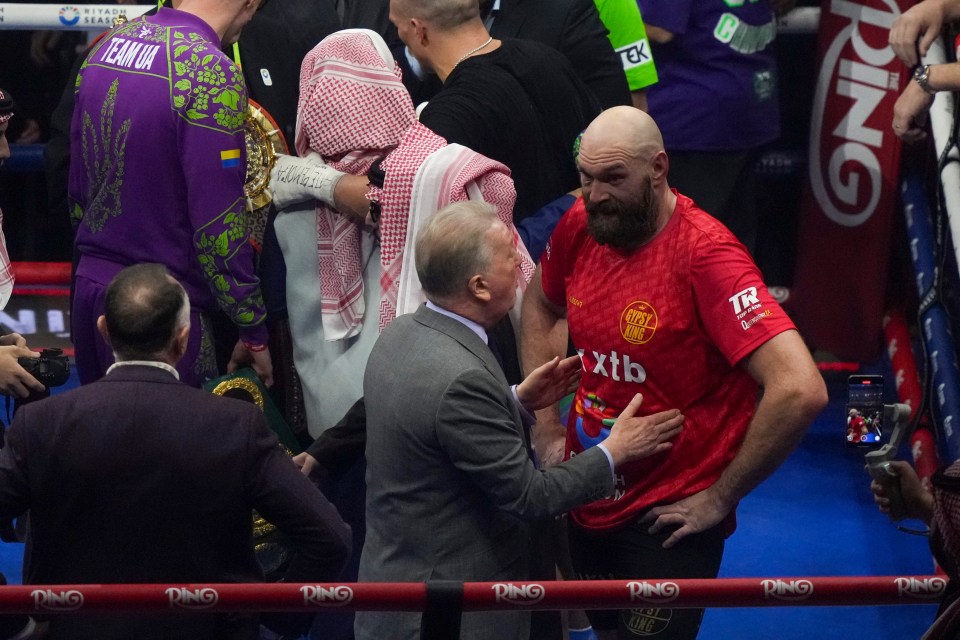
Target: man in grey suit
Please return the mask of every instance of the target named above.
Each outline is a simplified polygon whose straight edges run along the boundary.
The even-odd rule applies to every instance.
[[[368,361],[364,382],[367,416],[367,532],[360,565],[360,580],[379,582],[443,580],[484,581],[527,579],[529,532],[524,521],[551,516],[614,492],[614,466],[668,450],[684,419],[676,409],[638,418],[639,394],[619,417],[605,443],[545,472],[537,469],[532,459],[524,416],[559,399],[579,377],[579,358],[552,359],[514,388],[508,387],[500,366],[486,343],[486,334],[515,304],[519,258],[510,231],[483,202],[459,202],[446,207],[428,221],[416,240],[416,269],[428,302],[413,314],[398,317],[381,335]],[[462,620],[462,639],[526,639],[529,633],[528,612],[467,613]],[[355,630],[358,639],[410,639],[419,637],[420,613],[357,612]]]

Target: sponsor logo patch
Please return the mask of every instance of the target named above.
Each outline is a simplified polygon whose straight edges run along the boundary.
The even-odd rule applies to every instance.
[[[644,344],[652,339],[658,326],[658,317],[655,309],[648,303],[644,301],[633,301],[623,311],[620,318],[620,328],[621,334],[626,341],[632,344]]]

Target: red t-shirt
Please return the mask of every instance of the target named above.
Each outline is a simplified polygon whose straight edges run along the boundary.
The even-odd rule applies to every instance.
[[[756,405],[758,386],[738,362],[778,333],[796,327],[770,295],[750,255],[725,226],[701,210],[688,198],[679,194],[673,217],[652,241],[628,255],[596,243],[586,229],[586,211],[580,198],[558,225],[542,257],[543,290],[552,303],[566,306],[572,342],[582,355],[583,375],[569,416],[566,447],[568,458],[601,441],[608,434],[601,420],[618,416],[637,392],[643,393],[642,414],[678,408],[687,419],[670,452],[618,466],[615,496],[583,506],[572,515],[582,527],[605,530],[627,524],[655,504],[673,503],[711,486],[737,453]]]

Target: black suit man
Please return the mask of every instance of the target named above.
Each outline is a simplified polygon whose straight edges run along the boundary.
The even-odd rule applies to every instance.
[[[642,400],[638,395],[617,420],[606,442],[559,466],[541,472],[533,465],[522,415],[561,397],[579,377],[579,358],[555,359],[538,368],[512,391],[486,341],[486,332],[505,316],[515,303],[519,257],[510,232],[485,202],[469,201],[450,204],[427,221],[416,241],[416,269],[429,302],[414,313],[399,317],[383,331],[369,358],[364,379],[367,432],[367,535],[361,557],[360,580],[374,582],[444,580],[489,581],[527,579],[530,543],[526,520],[551,516],[612,493],[614,466],[670,449],[684,418],[675,410],[634,418]],[[461,639],[525,640],[529,635],[529,612],[495,612],[464,615]],[[360,640],[417,639],[420,616],[414,613],[357,612],[355,633]]]
[[[30,508],[32,545],[26,560],[26,584],[182,582],[257,582],[263,578],[253,550],[251,509],[255,509],[290,538],[297,551],[286,578],[295,581],[335,580],[350,550],[350,532],[335,510],[280,449],[263,416],[254,405],[209,394],[179,383],[174,366],[185,350],[189,329],[189,303],[183,289],[160,265],[144,264],[123,269],[106,289],[106,313],[97,324],[118,360],[98,382],[19,409],[0,455],[0,517],[13,517]],[[257,615],[149,616],[143,615],[52,616],[50,638],[257,638]]]

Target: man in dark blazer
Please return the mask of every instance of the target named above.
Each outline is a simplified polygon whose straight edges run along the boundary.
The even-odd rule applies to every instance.
[[[367,533],[360,564],[360,581],[381,582],[443,580],[481,581],[522,580],[528,577],[529,534],[525,520],[551,516],[614,492],[614,466],[671,448],[671,439],[679,433],[683,417],[675,410],[635,418],[641,402],[639,395],[617,420],[607,441],[563,464],[541,472],[533,462],[523,415],[561,397],[580,375],[577,356],[544,364],[514,388],[509,387],[495,356],[486,343],[486,334],[515,304],[519,259],[512,234],[486,203],[471,201],[448,205],[427,222],[416,240],[416,269],[429,302],[414,313],[397,318],[379,337],[368,362],[364,382],[367,430]],[[529,634],[529,612],[496,612],[464,614],[461,639],[527,639]],[[420,613],[357,612],[355,629],[358,640],[413,639],[419,637]]]
[[[31,543],[25,561],[25,584],[257,582],[263,580],[252,543],[252,509],[277,526],[297,549],[286,577],[289,581],[328,581],[336,579],[350,550],[350,531],[330,504],[284,453],[255,405],[206,393],[179,383],[174,366],[185,350],[189,329],[189,303],[182,287],[158,264],[124,268],[106,289],[106,313],[97,324],[118,359],[99,382],[19,408],[0,454],[0,517],[9,518],[31,509]],[[139,638],[257,638],[259,629],[256,613],[177,616],[149,615],[60,615],[50,617],[50,638]],[[298,619],[297,633],[310,621]]]

